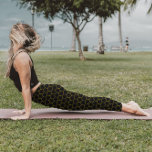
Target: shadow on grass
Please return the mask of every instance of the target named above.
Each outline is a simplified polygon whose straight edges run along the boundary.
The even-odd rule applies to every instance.
[[[99,59],[95,58],[86,58],[85,62],[91,61],[89,62],[93,61],[96,62],[94,61],[103,62],[116,62],[114,61],[119,62],[120,61],[121,62],[126,61],[124,62],[131,61],[134,59],[126,58],[97,58]],[[51,58],[48,60],[55,61],[80,61],[80,59],[78,58],[63,58],[65,59],[61,58]]]
[[[99,59],[91,58],[87,58],[86,62],[87,61],[99,61],[104,62],[108,61],[107,62],[111,61],[111,62],[115,61],[119,62],[117,61],[131,61],[133,59],[127,58],[103,58]]]

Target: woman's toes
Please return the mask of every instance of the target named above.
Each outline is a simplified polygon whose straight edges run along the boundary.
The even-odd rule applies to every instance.
[[[141,108],[140,107],[138,104],[137,107],[136,105],[137,110],[135,114],[146,116],[148,116],[150,115]]]
[[[139,111],[138,109],[136,113],[137,115],[150,116],[150,114],[141,109]]]

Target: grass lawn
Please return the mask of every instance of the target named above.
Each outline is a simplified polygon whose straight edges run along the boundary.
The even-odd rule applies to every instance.
[[[92,151],[113,152],[152,152],[152,121],[134,120],[114,120],[110,121],[98,120],[22,120],[18,121],[6,120],[0,120],[0,152],[53,152],[51,151],[60,152],[88,152]],[[90,96],[106,96],[121,102],[126,102],[133,100],[140,104],[144,108],[152,107],[152,53],[107,53],[104,55],[99,55],[95,53],[85,53],[87,60],[83,62],[79,60],[78,53],[66,52],[35,52],[32,56],[39,79],[43,83],[57,83],[69,90],[78,92]],[[5,68],[6,53],[0,51],[0,108],[14,108],[23,109],[23,101],[21,95],[10,80],[4,78]],[[32,108],[44,108],[44,106],[32,102]]]

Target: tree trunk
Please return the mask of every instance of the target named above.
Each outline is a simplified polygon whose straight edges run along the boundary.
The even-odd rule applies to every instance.
[[[78,43],[78,47],[80,60],[85,60],[85,58],[83,54],[83,52],[81,46],[80,36],[80,32],[76,31],[76,36]]]
[[[103,35],[103,27],[102,18],[100,17],[98,17],[99,25],[99,38],[98,42],[99,40],[98,45],[98,49],[97,53],[102,54],[104,54],[104,48]]]
[[[121,20],[121,7],[120,10],[118,14],[118,22],[119,32],[120,46],[120,51],[123,52],[123,44],[122,33]]]
[[[76,35],[75,28],[73,26],[72,39],[72,46],[70,51],[71,51],[75,52],[76,50]],[[73,24],[76,25],[76,19],[77,18],[73,17]]]

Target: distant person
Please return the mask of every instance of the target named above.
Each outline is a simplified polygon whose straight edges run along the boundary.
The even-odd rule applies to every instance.
[[[26,119],[30,118],[32,100],[37,103],[47,106],[61,109],[70,110],[82,110],[101,109],[115,111],[122,111],[139,115],[149,115],[144,110],[140,108],[138,104],[132,101],[126,104],[115,101],[109,98],[103,97],[89,97],[75,92],[69,91],[57,84],[42,84],[38,79],[34,68],[34,64],[31,57],[30,57],[29,53],[33,52],[39,48],[40,48],[40,37],[32,27],[27,24],[19,23],[13,25],[11,30],[10,35],[11,44],[9,52],[9,57],[7,67],[7,71],[6,76],[10,78],[14,83],[16,87],[22,94],[24,102],[25,109],[16,111],[23,115],[11,117],[11,119],[15,120],[20,119]]]
[[[126,41],[125,52],[128,52],[129,46],[129,42],[128,37],[126,37],[126,40],[125,43]]]

